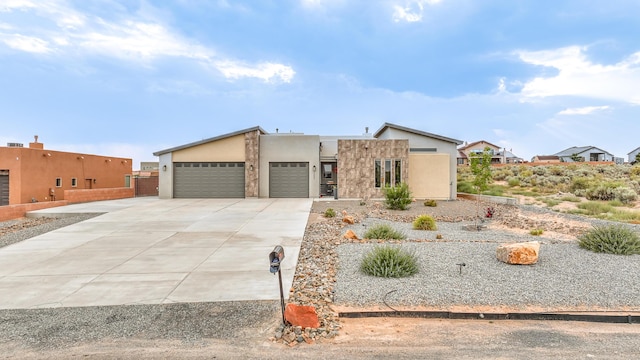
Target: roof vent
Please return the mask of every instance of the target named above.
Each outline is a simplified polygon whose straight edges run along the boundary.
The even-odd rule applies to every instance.
[[[16,147],[21,148],[23,147],[23,144],[21,143],[7,143],[7,147],[11,147],[16,148]]]

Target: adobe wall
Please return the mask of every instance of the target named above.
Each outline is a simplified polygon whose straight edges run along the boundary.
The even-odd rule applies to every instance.
[[[123,187],[119,188],[95,189],[64,190],[65,200],[69,203],[76,203],[109,200],[128,198],[131,198],[135,196],[134,192],[134,188],[126,188]]]
[[[0,221],[4,221],[8,220],[17,219],[25,216],[27,212],[32,211],[55,207],[68,205],[68,201],[57,201],[41,202],[21,204],[12,205],[0,206]]]

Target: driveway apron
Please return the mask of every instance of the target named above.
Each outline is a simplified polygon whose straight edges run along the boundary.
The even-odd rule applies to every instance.
[[[291,287],[301,244],[313,199],[175,199],[136,198],[80,204],[35,211],[28,216],[60,216],[77,213],[104,213],[96,217],[0,249],[0,309],[172,303],[259,300],[280,299],[278,276],[270,273],[268,255],[276,245],[282,245],[286,255],[281,267],[285,297]]]

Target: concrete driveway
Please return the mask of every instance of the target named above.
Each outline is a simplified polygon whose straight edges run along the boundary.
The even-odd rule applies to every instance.
[[[268,255],[276,245],[283,245],[285,253],[282,269],[285,298],[292,283],[301,243],[313,199],[179,199],[135,198],[73,205],[37,211],[38,215],[73,213],[106,212],[102,215],[0,249],[0,309],[170,303],[181,302],[204,302],[279,299],[278,276],[270,273]]]

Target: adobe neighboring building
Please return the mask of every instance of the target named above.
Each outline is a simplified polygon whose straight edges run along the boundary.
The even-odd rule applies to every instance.
[[[383,187],[407,183],[414,197],[420,199],[424,198],[448,200],[456,198],[456,148],[462,141],[393,124],[385,123],[379,130],[372,134],[366,130],[364,135],[348,136],[326,136],[291,133],[268,133],[258,126],[153,153],[159,157],[159,198],[234,198],[257,197],[286,198],[313,198],[327,196],[356,199],[371,198],[383,198]]]
[[[133,190],[130,185],[132,170],[132,159],[125,158],[46,150],[43,143],[39,143],[36,135],[34,142],[30,143],[28,148],[19,143],[9,143],[7,147],[0,147],[0,205],[10,205],[67,200],[71,202],[78,202],[133,197]]]

